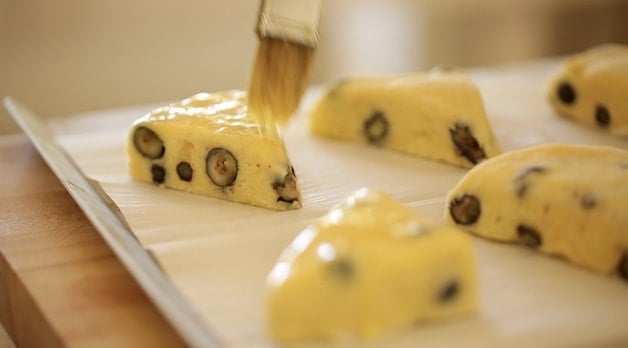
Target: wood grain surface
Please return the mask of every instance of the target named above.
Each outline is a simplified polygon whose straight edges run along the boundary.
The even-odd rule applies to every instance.
[[[54,347],[58,346],[121,347],[171,347],[184,346],[183,342],[118,260],[29,142],[24,135],[0,137],[0,166],[2,173],[0,184],[0,321],[17,346]]]

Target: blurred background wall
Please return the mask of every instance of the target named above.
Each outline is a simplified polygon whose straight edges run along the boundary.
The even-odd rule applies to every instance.
[[[255,0],[93,0],[0,0],[0,96],[11,95],[23,101],[42,116],[59,116],[89,110],[177,100],[197,92],[246,87],[257,43],[253,31],[259,1]],[[454,65],[463,67],[484,66],[572,53],[603,42],[628,42],[628,0],[325,0],[321,29],[321,43],[316,57],[312,83],[321,83],[341,76],[362,73],[395,73],[421,70],[436,65]],[[17,129],[2,107],[0,113],[0,134],[15,132]]]

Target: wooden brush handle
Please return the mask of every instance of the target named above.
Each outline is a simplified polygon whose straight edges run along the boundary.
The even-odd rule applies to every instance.
[[[316,47],[319,39],[319,21],[322,5],[322,0],[262,0],[257,26],[256,30],[260,38],[272,38],[285,40],[311,47]]]

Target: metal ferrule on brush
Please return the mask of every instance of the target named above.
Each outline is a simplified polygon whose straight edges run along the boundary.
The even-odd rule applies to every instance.
[[[260,38],[272,38],[284,40],[311,47],[316,47],[319,39],[319,20],[322,6],[322,0],[263,0],[261,4],[256,31]]]

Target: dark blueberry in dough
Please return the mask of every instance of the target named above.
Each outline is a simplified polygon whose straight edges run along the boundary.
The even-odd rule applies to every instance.
[[[439,290],[438,297],[439,302],[448,302],[452,300],[458,295],[459,291],[459,285],[457,281],[455,280],[450,280]]]
[[[291,203],[298,200],[298,193],[295,173],[293,167],[290,167],[288,171],[284,177],[281,181],[276,181],[273,185],[273,189],[277,192],[278,196],[277,201],[283,201],[281,202]]]
[[[213,148],[206,157],[206,172],[212,182],[220,187],[226,187],[232,185],[236,179],[238,171],[238,162],[231,152],[223,148]]]
[[[449,205],[449,211],[452,218],[457,224],[466,225],[470,225],[476,222],[479,218],[481,214],[481,205],[479,200],[476,196],[468,194],[464,194],[454,198]]]
[[[138,126],[135,130],[133,138],[133,142],[135,147],[142,156],[146,158],[153,159],[157,159],[163,157],[165,152],[165,148],[163,142],[160,138],[155,132],[148,128],[143,126]]]
[[[344,257],[340,257],[328,262],[327,266],[329,271],[333,277],[340,280],[345,282],[349,281],[353,278],[355,271],[354,265],[348,258]]]
[[[521,224],[517,226],[517,234],[520,242],[525,245],[529,247],[534,249],[539,248],[542,244],[542,238],[539,232],[535,228],[525,225]]]
[[[183,161],[178,164],[176,168],[179,178],[183,181],[190,182],[192,179],[193,174],[193,170],[191,166],[188,162]]]
[[[151,167],[152,181],[156,183],[160,183],[160,184],[164,182],[166,173],[164,167],[160,166],[162,165],[153,164]]]
[[[601,127],[606,127],[610,124],[611,120],[611,116],[607,108],[601,105],[596,106],[595,115],[595,120],[597,124]]]
[[[375,111],[369,118],[364,121],[363,130],[364,134],[370,144],[377,144],[386,138],[389,130],[389,124],[383,112]]]
[[[533,166],[527,167],[522,170],[515,176],[514,181],[515,189],[516,193],[519,198],[523,198],[526,194],[530,184],[528,177],[532,174],[540,174],[546,172],[546,168],[542,166]]]
[[[628,251],[625,251],[618,265],[618,272],[621,277],[625,280],[628,281]]]
[[[458,153],[462,155],[469,160],[472,164],[476,164],[485,159],[486,159],[486,154],[472,133],[468,125],[461,122],[457,122],[454,127],[449,129],[450,135],[453,142]]]
[[[594,208],[597,204],[597,203],[596,199],[594,195],[590,193],[585,193],[581,198],[580,202],[581,208],[586,210]]]
[[[558,97],[564,104],[569,105],[575,103],[577,96],[576,92],[572,85],[568,82],[563,82],[558,85],[557,93]]]
[[[520,172],[517,175],[518,178],[527,176],[528,175],[532,173],[542,173],[546,172],[547,168],[539,165],[533,165],[535,166],[530,166],[525,168]]]

